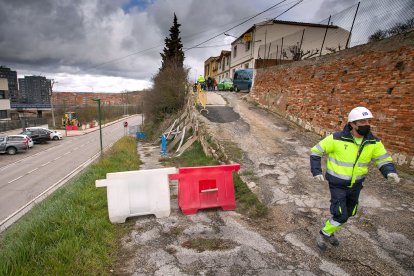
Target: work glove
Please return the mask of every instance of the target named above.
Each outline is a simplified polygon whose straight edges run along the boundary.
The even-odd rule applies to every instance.
[[[320,174],[320,175],[313,176],[315,177],[313,178],[320,182],[324,182],[325,180],[324,176]]]
[[[401,179],[400,178],[397,173],[390,173],[387,175],[387,179],[390,180],[391,180],[395,183],[399,183]]]

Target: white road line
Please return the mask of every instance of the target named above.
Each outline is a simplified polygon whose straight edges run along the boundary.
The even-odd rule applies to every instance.
[[[40,168],[36,168],[26,173],[26,175],[31,173],[39,169]]]
[[[20,176],[8,182],[8,184],[9,184],[23,177],[24,176]]]
[[[51,163],[51,161],[49,161],[46,163],[41,165],[41,167],[45,166]]]
[[[64,153],[63,156],[67,155],[71,153],[71,151]]]
[[[55,161],[61,158],[63,156],[60,156],[54,159],[52,160]]]

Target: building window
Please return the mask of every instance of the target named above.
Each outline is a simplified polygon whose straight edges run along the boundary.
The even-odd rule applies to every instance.
[[[233,51],[233,57],[235,58],[237,55],[237,46],[238,45],[234,46]]]
[[[229,65],[229,62],[230,58],[228,56],[226,59],[226,65]]]
[[[0,118],[3,119],[8,118],[7,115],[7,110],[0,110]]]
[[[245,69],[249,68],[249,63],[247,63],[244,65]]]
[[[251,41],[249,41],[245,43],[245,51],[249,51],[251,46]]]
[[[6,97],[6,91],[2,90],[0,90],[0,99],[5,99]]]

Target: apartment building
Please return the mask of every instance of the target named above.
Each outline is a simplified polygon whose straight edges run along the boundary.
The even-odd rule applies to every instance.
[[[216,80],[219,82],[225,78],[232,78],[230,75],[230,67],[231,51],[223,50],[222,50],[217,60],[218,65],[218,69],[217,76]]]
[[[216,78],[218,74],[219,63],[218,62],[218,56],[214,57],[209,57],[204,63],[204,75],[205,79],[209,78],[207,77]]]
[[[45,77],[41,76],[26,76],[18,79],[19,84],[20,98],[19,102],[27,104],[50,104],[51,86],[51,81]]]
[[[9,96],[8,79],[4,78],[0,78],[0,120],[9,119],[10,117],[10,110],[11,108]]]
[[[12,70],[9,68],[2,66],[0,66],[0,78],[4,78],[7,79],[8,84],[9,98],[11,103],[16,103],[19,101],[18,86],[17,76],[17,72]]]

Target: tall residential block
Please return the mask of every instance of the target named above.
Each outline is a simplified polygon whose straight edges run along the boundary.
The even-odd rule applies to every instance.
[[[0,78],[0,120],[7,119],[10,117],[10,104],[8,86],[8,80],[5,78]]]
[[[10,101],[11,103],[15,103],[19,102],[18,86],[17,77],[17,73],[16,71],[12,71],[11,69],[6,67],[0,66],[0,78],[4,78],[7,79],[8,84],[8,88]]]
[[[51,81],[45,77],[41,76],[26,76],[23,78],[18,78],[19,83],[20,93],[20,103],[35,104],[50,104]]]

